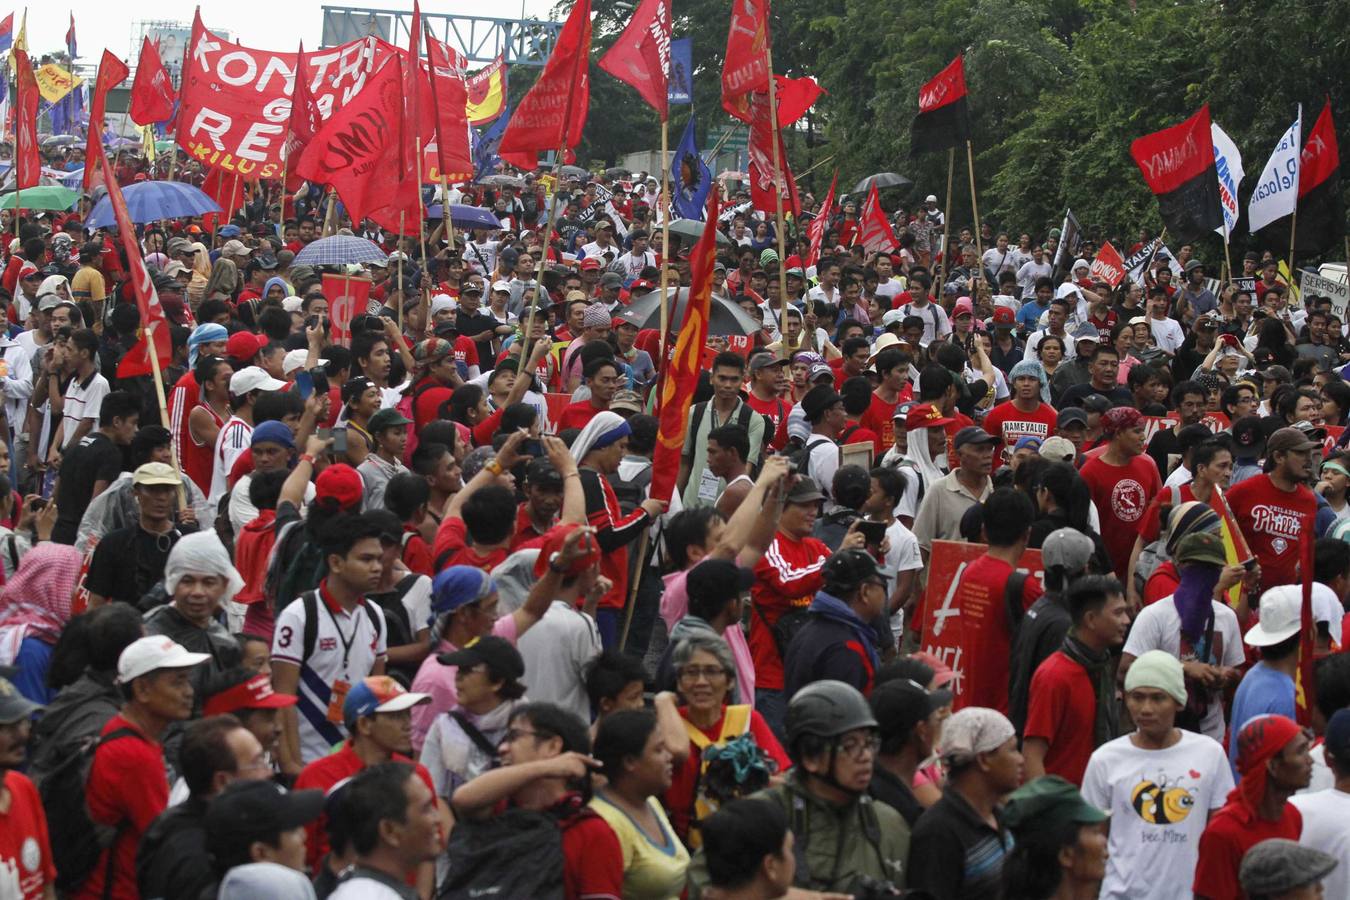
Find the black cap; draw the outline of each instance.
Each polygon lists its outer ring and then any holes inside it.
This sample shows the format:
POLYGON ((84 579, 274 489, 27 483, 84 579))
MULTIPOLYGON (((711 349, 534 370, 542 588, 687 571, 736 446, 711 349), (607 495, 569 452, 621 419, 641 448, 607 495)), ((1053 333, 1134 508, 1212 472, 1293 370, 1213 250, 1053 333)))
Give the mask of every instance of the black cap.
POLYGON ((871 695, 870 703, 880 728, 883 741, 906 738, 914 727, 934 712, 952 702, 952 693, 945 689, 929 691, 926 687, 908 678, 899 678, 878 685, 871 695))
POLYGON ((842 403, 842 397, 831 385, 821 384, 810 389, 802 398, 801 405, 808 421, 814 423, 820 420, 827 410, 836 404, 842 403))
POLYGON ((1247 456, 1260 456, 1262 447, 1265 441, 1265 432, 1261 416, 1249 415, 1238 418, 1232 425, 1231 430, 1232 438, 1236 448, 1247 456))
POLYGON ((963 428, 957 432, 953 439, 953 449, 958 449, 969 444, 984 444, 991 445, 997 443, 998 439, 980 427, 971 425, 963 428))
POLYGON ((365 376, 358 376, 348 380, 343 384, 340 395, 343 403, 349 403, 354 399, 358 397, 371 387, 375 386, 374 381, 365 376))
POLYGON ((499 676, 516 680, 524 675, 525 668, 523 659, 517 649, 505 639, 489 635, 479 639, 464 648, 437 656, 437 661, 443 665, 462 667, 469 667, 485 663, 499 676))
POLYGON ((704 559, 689 571, 686 582, 687 595, 725 603, 735 598, 752 586, 754 579, 752 570, 740 567, 728 560, 720 559, 704 559))
POLYGON ((1093 393, 1083 398, 1082 403, 1082 408, 1087 412, 1105 413, 1112 408, 1112 403, 1108 398, 1101 394, 1093 393))
POLYGON ((246 845, 310 823, 320 816, 324 807, 324 793, 320 790, 305 790, 289 792, 273 781, 233 781, 208 806, 205 818, 208 845, 246 845))
POLYGON ((864 550, 858 549, 839 550, 827 560, 822 571, 825 589, 831 593, 847 593, 870 579, 884 579, 884 575, 874 557, 864 550))
POLYGON ((1087 414, 1084 409, 1077 407, 1065 407, 1059 411, 1057 421, 1057 428, 1063 428, 1072 424, 1080 424, 1086 427, 1088 423, 1087 414))
POLYGON ((525 471, 525 483, 530 486, 537 487, 549 487, 560 488, 564 485, 562 476, 548 459, 541 457, 536 457, 527 464, 525 471))
POLYGON ((453 338, 459 335, 459 330, 455 318, 437 323, 434 329, 434 335, 437 337, 453 338))

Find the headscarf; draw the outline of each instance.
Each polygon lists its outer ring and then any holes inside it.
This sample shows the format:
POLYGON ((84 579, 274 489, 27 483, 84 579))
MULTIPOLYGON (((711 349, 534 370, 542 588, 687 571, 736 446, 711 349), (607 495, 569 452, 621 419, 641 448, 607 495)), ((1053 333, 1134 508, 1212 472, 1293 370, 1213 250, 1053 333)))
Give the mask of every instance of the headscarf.
POLYGON ((279 276, 275 276, 266 280, 262 293, 262 297, 265 301, 268 298, 270 290, 273 286, 281 286, 283 290, 283 298, 291 295, 291 288, 284 278, 279 276))
POLYGON ((993 709, 978 707, 966 707, 953 714, 943 726, 940 752, 943 760, 950 764, 963 764, 974 760, 979 754, 993 752, 1017 734, 1016 730, 1006 716, 993 709))
POLYGON ((212 269, 203 294, 203 298, 209 298, 217 293, 226 294, 232 301, 240 287, 240 279, 237 267, 233 260, 222 257, 217 261, 212 269))
POLYGON ((228 339, 228 333, 225 327, 216 323, 204 323, 199 325, 191 332, 188 340, 189 358, 189 368, 195 368, 200 346, 206 342, 224 341, 228 339))
POLYGON ((1266 763, 1301 733, 1301 727, 1291 719, 1277 714, 1262 714, 1251 719, 1242 727, 1237 736, 1236 767, 1241 780, 1227 798, 1229 803, 1236 802, 1252 819, 1256 818, 1266 788, 1268 775, 1266 763))
POLYGON ((146 265, 162 271, 169 261, 169 258, 164 254, 160 252, 148 253, 143 257, 143 261, 146 265))
POLYGON ((1041 384, 1040 398, 1043 403, 1050 403, 1049 379, 1046 375, 1044 368, 1038 360, 1024 359, 1012 367, 1007 377, 1007 381, 1011 384, 1019 377, 1036 377, 1041 384))
POLYGON ((59 296, 67 300, 72 299, 69 290, 69 280, 63 275, 50 275, 41 282, 36 295, 39 300, 45 296, 51 294, 59 296), (66 290, 64 294, 60 290, 63 286, 66 290))
POLYGON ((188 535, 179 540, 171 550, 165 565, 165 590, 172 597, 183 575, 190 574, 223 576, 227 583, 226 590, 220 599, 221 605, 231 601, 244 585, 242 578, 231 562, 228 552, 214 531, 204 531, 188 535))
POLYGON ((48 643, 54 643, 71 616, 72 601, 82 563, 82 555, 72 546, 43 541, 24 554, 17 569, 0 595, 0 632, 4 633, 0 655, 2 659, 13 638, 12 648, 16 651, 23 638, 29 636, 38 637, 48 643))
POLYGON ((1131 407, 1114 407, 1101 416, 1101 423, 1104 435, 1113 436, 1121 431, 1138 425, 1143 419, 1142 413, 1131 407))
POLYGON ((191 243, 190 248, 193 252, 193 269, 186 291, 187 298, 191 308, 195 310, 205 296, 205 291, 210 279, 211 271, 211 264, 209 254, 205 245, 199 242, 191 243))
POLYGON ((925 490, 947 475, 940 465, 947 460, 944 452, 942 460, 934 460, 931 456, 928 445, 928 429, 912 429, 908 431, 908 439, 903 459, 909 461, 922 479, 925 490))
POLYGON ((570 451, 574 460, 579 464, 590 451, 607 447, 627 436, 631 435, 631 429, 626 420, 615 413, 608 411, 602 411, 595 416, 582 430, 574 442, 570 451))

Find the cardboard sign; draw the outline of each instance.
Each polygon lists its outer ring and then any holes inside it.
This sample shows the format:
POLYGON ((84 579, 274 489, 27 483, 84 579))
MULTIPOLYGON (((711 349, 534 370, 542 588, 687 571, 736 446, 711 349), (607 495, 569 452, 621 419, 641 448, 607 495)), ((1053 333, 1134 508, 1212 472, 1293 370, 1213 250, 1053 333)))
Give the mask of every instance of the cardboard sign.
POLYGON ((329 305, 329 315, 333 339, 348 347, 352 341, 350 327, 353 316, 366 312, 372 282, 365 278, 355 278, 326 273, 322 279, 322 288, 329 305))
MULTIPOLYGON (((950 687, 953 692, 953 708, 960 710, 964 705, 967 666, 978 664, 968 651, 966 624, 956 600, 957 588, 965 567, 987 551, 987 545, 956 541, 934 540, 929 559, 927 587, 923 603, 923 619, 921 623, 921 649, 934 655, 952 669, 955 678, 950 687)), ((1027 549, 1019 562, 1018 571, 1025 571, 1042 581, 1043 569, 1040 550, 1027 549)))
POLYGON ((1350 284, 1343 280, 1333 280, 1311 272, 1304 272, 1302 276, 1301 285, 1303 293, 1329 297, 1332 302, 1332 311, 1344 322, 1347 306, 1350 306, 1350 284))
POLYGON ((1125 278, 1125 269, 1124 260, 1110 242, 1105 242, 1097 254, 1090 267, 1090 275, 1095 279, 1099 279, 1114 288, 1125 278))
POLYGON ((1237 277, 1232 279, 1232 282, 1238 291, 1246 292, 1254 296, 1256 281, 1256 277, 1237 277))

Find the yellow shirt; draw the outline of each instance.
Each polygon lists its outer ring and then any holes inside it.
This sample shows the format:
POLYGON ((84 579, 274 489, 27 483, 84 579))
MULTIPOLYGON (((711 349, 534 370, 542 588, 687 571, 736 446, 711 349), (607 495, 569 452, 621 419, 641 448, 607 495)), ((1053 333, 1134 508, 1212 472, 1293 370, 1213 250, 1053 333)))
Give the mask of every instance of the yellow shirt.
POLYGON ((686 883, 686 874, 690 859, 688 851, 675 835, 657 798, 648 797, 647 804, 659 822, 665 841, 664 846, 654 845, 626 812, 608 801, 598 792, 590 802, 591 808, 609 824, 616 835, 622 850, 624 865, 623 897, 627 900, 672 900, 681 896, 686 883))
POLYGON ((104 277, 100 271, 90 266, 84 266, 79 269, 71 280, 70 287, 72 298, 75 302, 88 301, 101 301, 105 299, 106 293, 104 277))

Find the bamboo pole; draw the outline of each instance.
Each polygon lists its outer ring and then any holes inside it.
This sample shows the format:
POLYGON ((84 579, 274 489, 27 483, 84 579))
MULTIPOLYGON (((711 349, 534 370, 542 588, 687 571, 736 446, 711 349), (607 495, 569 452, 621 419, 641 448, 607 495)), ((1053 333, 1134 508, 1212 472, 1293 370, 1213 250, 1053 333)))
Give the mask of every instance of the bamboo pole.
POLYGON ((668 118, 662 118, 661 125, 662 195, 665 208, 662 220, 662 254, 659 289, 660 293, 659 320, 659 365, 665 367, 667 360, 666 350, 669 327, 670 304, 667 290, 669 265, 671 258, 669 224, 674 211, 670 193, 669 175, 671 166, 668 157, 668 118))
POLYGON ((765 52, 766 62, 769 75, 768 86, 769 114, 772 140, 773 180, 775 199, 776 231, 778 258, 778 277, 780 288, 780 309, 784 308, 788 302, 786 275, 785 230, 780 179, 785 181, 780 153, 781 138, 777 120, 776 88, 773 71, 771 48, 766 45, 765 52))
MULTIPOLYGON (((284 213, 284 209, 289 158, 289 152, 286 153, 282 166, 278 205, 278 226, 284 224, 285 217, 284 213)), ((290 135, 290 130, 288 126, 283 144, 283 148, 288 144, 290 135)))
POLYGON ((1297 214, 1297 201, 1291 216, 1291 224, 1289 254, 1289 274, 1290 282, 1289 301, 1292 306, 1295 288, 1295 275, 1296 271, 1295 258, 1297 214))
POLYGON ((642 581, 642 575, 646 567, 644 563, 649 539, 649 530, 644 529, 639 540, 636 570, 630 584, 627 598, 623 624, 618 646, 620 653, 624 650, 628 638, 635 609, 637 593, 642 581))
MULTIPOLYGON (((942 283, 947 280, 950 267, 950 230, 955 152, 954 146, 949 149, 949 159, 946 188, 946 203, 945 207, 942 251, 943 257, 941 275, 942 283)), ((930 299, 935 300, 941 296, 941 288, 939 284, 939 279, 933 279, 930 288, 930 299)))
MULTIPOLYGON (((966 143, 968 162, 968 172, 974 222, 974 235, 976 243, 977 257, 976 277, 983 281, 982 242, 981 227, 975 185, 973 153, 973 142, 968 139, 966 143)), ((975 295, 974 285, 972 284, 971 296, 973 300, 975 295)))
POLYGON ((1223 283, 1231 283, 1234 279, 1233 271, 1231 263, 1229 241, 1227 233, 1225 233, 1224 245, 1224 260, 1227 273, 1227 278, 1222 280, 1223 283))
POLYGON ((441 180, 443 208, 443 228, 446 234, 448 244, 452 249, 455 245, 456 239, 453 220, 451 214, 448 193, 449 184, 447 176, 442 175, 441 180))
POLYGON ((399 257, 398 261, 397 284, 399 296, 397 315, 398 315, 398 326, 401 333, 403 329, 403 310, 404 300, 403 293, 404 277, 404 261, 406 254, 403 250, 403 241, 405 230, 405 223, 406 211, 401 210, 399 222, 399 239, 398 246, 399 257))
MULTIPOLYGON (((535 284, 531 291, 531 298, 522 339, 521 364, 523 365, 529 360, 524 346, 530 343, 533 321, 537 313, 539 296, 542 286, 543 266, 547 266, 551 247, 551 238, 557 222, 559 210, 558 196, 562 183, 561 173, 555 177, 551 194, 550 212, 544 239, 544 249, 541 269, 536 274, 535 284)), ((560 166, 566 148, 564 136, 558 151, 558 161, 560 166)))
MULTIPOLYGON (((425 227, 426 217, 422 194, 422 148, 420 134, 415 139, 418 211, 419 239, 422 273, 419 294, 419 306, 423 314, 422 318, 424 330, 429 317, 430 287, 426 251, 426 236, 425 227)), ((401 297, 399 309, 399 324, 402 331, 404 302, 401 297)))

